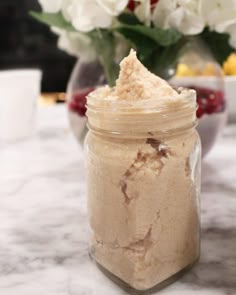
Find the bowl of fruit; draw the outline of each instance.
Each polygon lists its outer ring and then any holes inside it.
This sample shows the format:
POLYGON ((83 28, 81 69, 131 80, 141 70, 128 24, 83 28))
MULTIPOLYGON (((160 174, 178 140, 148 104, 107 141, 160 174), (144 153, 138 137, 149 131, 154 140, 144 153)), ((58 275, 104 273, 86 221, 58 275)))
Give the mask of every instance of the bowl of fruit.
POLYGON ((222 133, 225 125, 227 121, 227 110, 226 97, 224 91, 224 86, 223 79, 217 81, 215 77, 207 76, 197 76, 193 77, 176 77, 172 80, 172 84, 189 88, 196 90, 198 107, 196 115, 199 120, 198 126, 197 128, 201 139, 202 145, 202 155, 204 156, 211 150, 218 138, 222 133))

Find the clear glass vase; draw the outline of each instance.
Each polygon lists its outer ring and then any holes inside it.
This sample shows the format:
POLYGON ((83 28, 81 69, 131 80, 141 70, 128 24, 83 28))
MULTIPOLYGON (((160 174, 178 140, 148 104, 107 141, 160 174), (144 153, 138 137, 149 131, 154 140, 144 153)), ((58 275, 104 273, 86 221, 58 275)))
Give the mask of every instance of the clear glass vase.
POLYGON ((73 133, 80 144, 82 145, 88 130, 86 125, 87 121, 86 112, 86 96, 97 87, 105 84, 105 79, 102 67, 98 61, 91 62, 87 62, 79 58, 72 72, 67 88, 67 104, 70 124, 72 129, 73 133))
MULTIPOLYGON (((164 78, 172 76, 170 81, 173 85, 194 88, 197 92, 197 99, 199 106, 197 113, 199 120, 198 130, 202 144, 202 155, 205 156, 211 149, 222 132, 227 120, 226 102, 224 94, 224 82, 220 65, 216 61, 205 43, 197 38, 190 38, 181 55, 176 69, 168 67, 162 71, 164 78)), ((76 64, 68 84, 67 95, 69 115, 72 130, 78 140, 82 144, 87 131, 85 114, 86 110, 86 95, 97 87, 106 83, 102 66, 97 62, 88 63, 80 59, 76 64)))
POLYGON ((190 38, 179 60, 175 76, 169 81, 176 86, 181 86, 195 89, 197 93, 197 100, 199 107, 197 111, 197 116, 199 119, 199 124, 197 128, 198 132, 199 132, 202 144, 202 155, 205 156, 211 149, 222 132, 227 120, 227 116, 226 99, 224 93, 224 81, 221 67, 216 61, 208 47, 200 38, 190 38))

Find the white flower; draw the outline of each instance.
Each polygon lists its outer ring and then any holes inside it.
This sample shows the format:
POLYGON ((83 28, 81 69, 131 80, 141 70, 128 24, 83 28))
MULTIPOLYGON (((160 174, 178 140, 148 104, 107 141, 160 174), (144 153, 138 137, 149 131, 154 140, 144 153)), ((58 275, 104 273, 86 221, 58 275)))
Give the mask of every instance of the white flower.
POLYGON ((89 37, 82 33, 76 32, 70 32, 58 29, 59 28, 52 28, 53 32, 59 35, 58 42, 58 47, 63 50, 72 55, 79 57, 79 56, 83 58, 83 60, 88 61, 92 61, 96 59, 96 52, 89 37))
POLYGON ((216 31, 220 33, 227 32, 227 29, 231 26, 235 24, 236 24, 236 1, 234 0, 213 0, 209 1, 202 1, 202 12, 206 21, 207 24, 210 28, 211 29, 216 31))
POLYGON ((235 24, 233 25, 232 25, 227 28, 227 32, 230 36, 229 42, 232 47, 236 49, 236 24, 235 24))
POLYGON ((206 22, 210 29, 219 33, 227 33, 231 36, 229 41, 231 46, 235 48, 236 48, 236 0, 218 0, 204 1, 202 0, 202 13, 206 22))
POLYGON ((39 2, 43 10, 44 11, 50 13, 56 13, 60 11, 61 9, 63 0, 39 0, 39 2))
POLYGON ((49 13, 56 13, 61 12, 63 15, 65 19, 69 21, 68 9, 71 7, 72 3, 76 1, 77 0, 39 0, 39 2, 41 5, 43 11, 49 13))
POLYGON ((140 0, 140 4, 136 7, 135 12, 136 15, 140 21, 145 23, 146 25, 150 25, 151 21, 151 4, 150 0, 140 0))
POLYGON ((65 12, 67 20, 71 22, 74 27, 79 31, 83 32, 87 32, 92 30, 96 28, 106 28, 111 26, 113 18, 110 14, 94 0, 73 0, 67 7, 65 12))
POLYGON ((129 0, 96 0, 96 1, 109 15, 116 16, 118 15, 127 7, 129 0))
POLYGON ((175 10, 176 6, 176 1, 174 0, 173 1, 169 0, 164 0, 166 1, 160 0, 156 6, 153 13, 153 20, 154 24, 164 29, 170 28, 169 19, 170 16, 173 11, 175 10))
POLYGON ((153 14, 153 18, 154 24, 161 27, 165 29, 170 28, 174 28, 185 35, 193 35, 201 33, 205 27, 205 23, 201 13, 201 2, 204 0, 198 1, 200 0, 160 0, 157 4, 154 10, 153 14))
POLYGON ((42 7, 43 11, 51 13, 58 13, 60 10, 67 21, 71 22, 75 29, 82 32, 87 32, 92 30, 96 28, 107 28, 111 26, 113 21, 114 17, 118 15, 125 9, 128 4, 129 0, 72 0, 39 0, 42 7))

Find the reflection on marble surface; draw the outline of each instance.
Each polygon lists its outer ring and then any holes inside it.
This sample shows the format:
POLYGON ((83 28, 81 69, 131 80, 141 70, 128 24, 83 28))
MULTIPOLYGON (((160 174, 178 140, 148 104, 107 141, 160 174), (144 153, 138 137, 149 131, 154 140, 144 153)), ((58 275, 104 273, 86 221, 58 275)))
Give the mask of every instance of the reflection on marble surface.
MULTIPOLYGON (((39 110, 39 127, 36 135, 31 139, 13 144, 5 145, 0 145, 0 295, 119 295, 127 293, 117 287, 98 270, 91 262, 87 253, 87 242, 89 234, 86 216, 86 198, 83 153, 71 134, 67 120, 66 112, 63 106, 53 106, 39 110)), ((203 167, 203 180, 201 201, 202 205, 202 252, 200 262, 186 275, 179 281, 158 293, 165 295, 236 295, 236 135, 236 126, 231 126, 226 129, 225 134, 205 161, 203 167)))

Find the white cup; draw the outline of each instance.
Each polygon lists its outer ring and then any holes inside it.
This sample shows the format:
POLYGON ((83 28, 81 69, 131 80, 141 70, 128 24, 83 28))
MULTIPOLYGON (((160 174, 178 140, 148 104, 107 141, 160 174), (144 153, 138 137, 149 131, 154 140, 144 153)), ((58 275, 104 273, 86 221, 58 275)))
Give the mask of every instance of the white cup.
POLYGON ((36 116, 36 110, 37 100, 40 94, 42 73, 39 69, 22 69, 18 70, 12 70, 0 71, 0 141, 12 141, 28 137, 32 134, 35 128, 36 116))

